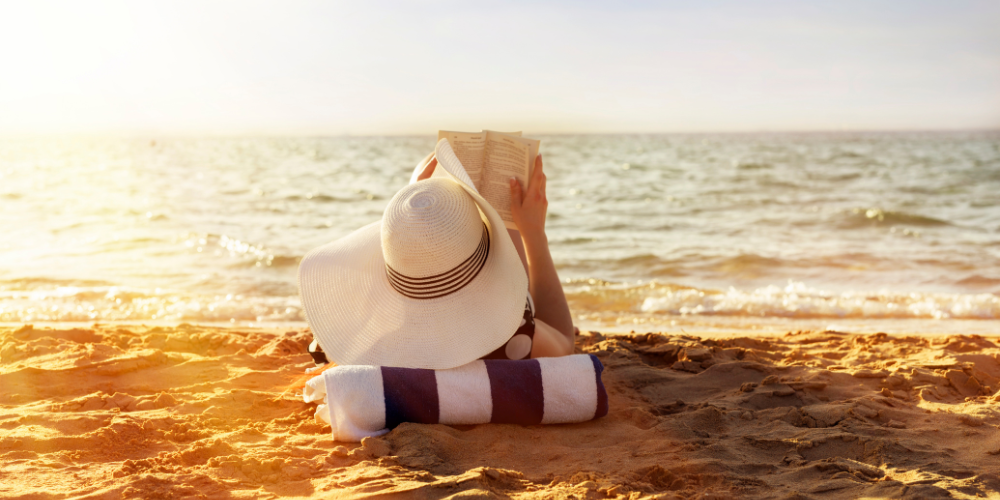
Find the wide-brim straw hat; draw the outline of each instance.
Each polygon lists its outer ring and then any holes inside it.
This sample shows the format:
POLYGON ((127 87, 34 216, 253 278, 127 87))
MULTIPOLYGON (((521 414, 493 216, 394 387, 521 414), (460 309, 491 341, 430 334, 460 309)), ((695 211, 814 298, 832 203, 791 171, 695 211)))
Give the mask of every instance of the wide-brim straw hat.
POLYGON ((438 369, 447 369, 466 364, 492 352, 507 342, 521 323, 528 289, 527 277, 516 250, 498 213, 478 192, 445 138, 436 146, 437 167, 449 176, 421 181, 403 188, 390 200, 382 219, 308 253, 299 266, 299 284, 303 305, 310 328, 329 359, 341 365, 367 365, 438 369))

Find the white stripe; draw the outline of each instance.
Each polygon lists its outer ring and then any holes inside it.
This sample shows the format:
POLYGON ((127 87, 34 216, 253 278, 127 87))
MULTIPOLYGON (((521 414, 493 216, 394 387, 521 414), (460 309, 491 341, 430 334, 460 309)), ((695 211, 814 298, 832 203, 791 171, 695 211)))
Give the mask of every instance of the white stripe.
POLYGON ((544 403, 542 424, 580 422, 593 419, 597 408, 597 394, 596 377, 592 360, 589 355, 581 354, 555 358, 538 358, 541 369, 544 403))
POLYGON ((484 361, 477 360, 462 366, 446 370, 436 370, 436 376, 439 405, 439 422, 443 424, 455 425, 460 424, 479 424, 491 422, 493 404, 489 377, 484 361))
POLYGON ((347 365, 334 367, 324 372, 324 379, 334 440, 345 442, 359 442, 362 438, 382 435, 386 433, 385 402, 381 369, 373 366, 347 365))
POLYGON ((325 402, 327 397, 326 393, 325 378, 322 374, 314 377, 307 381, 303 393, 303 398, 306 403, 321 402, 317 407, 314 417, 318 422, 322 422, 328 425, 330 424, 330 415, 329 410, 325 402))
POLYGON ((307 381, 303 391, 304 402, 309 403, 326 400, 326 391, 325 378, 321 375, 313 377, 307 381))
POLYGON ((330 412, 327 404, 318 404, 316 410, 314 414, 314 419, 317 423, 321 422, 331 426, 330 417, 330 412))

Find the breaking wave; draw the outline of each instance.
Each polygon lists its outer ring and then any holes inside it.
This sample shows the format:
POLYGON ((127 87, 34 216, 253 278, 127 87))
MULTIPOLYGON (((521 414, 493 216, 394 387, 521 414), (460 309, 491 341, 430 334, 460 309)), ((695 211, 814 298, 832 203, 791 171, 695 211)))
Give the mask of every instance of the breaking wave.
POLYGON ((575 310, 587 312, 596 311, 604 308, 632 313, 674 316, 702 315, 707 316, 781 317, 790 318, 939 319, 1000 319, 1000 296, 991 293, 975 294, 902 293, 884 291, 870 292, 851 291, 845 292, 830 292, 811 288, 800 282, 790 282, 785 286, 770 286, 749 290, 730 288, 726 290, 701 289, 654 282, 642 285, 628 286, 593 280, 581 280, 567 285, 569 298, 575 310))
POLYGON ((256 296, 237 294, 215 295, 192 295, 159 289, 151 290, 140 290, 116 287, 59 287, 53 290, 25 292, 0 292, 0 322, 11 323, 46 322, 168 321, 250 323, 277 323, 300 322, 305 320, 298 296, 256 296))

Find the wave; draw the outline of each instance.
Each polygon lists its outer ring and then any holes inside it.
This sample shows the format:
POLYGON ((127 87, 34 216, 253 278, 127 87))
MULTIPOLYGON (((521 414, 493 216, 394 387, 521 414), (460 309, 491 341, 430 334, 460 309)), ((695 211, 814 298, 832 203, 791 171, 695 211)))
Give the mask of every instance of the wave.
POLYGON ((596 238, 588 237, 571 237, 569 238, 565 238, 553 241, 557 245, 576 245, 585 244, 593 242, 596 238))
POLYGON ((598 312, 607 307, 624 313, 675 316, 689 315, 803 318, 930 319, 1000 319, 1000 296, 993 294, 955 294, 876 292, 863 292, 855 291, 835 293, 815 289, 798 282, 791 282, 785 287, 770 286, 749 290, 728 289, 724 291, 689 287, 653 282, 645 285, 631 286, 601 282, 590 284, 585 281, 568 283, 568 297, 574 310, 583 314, 598 312))
POLYGON ((774 168, 772 164, 766 162, 750 161, 742 162, 744 161, 735 161, 733 162, 737 169, 742 170, 769 170, 774 168))
POLYGON ((292 201, 309 200, 315 202, 347 202, 358 201, 354 198, 343 198, 322 194, 310 194, 303 195, 293 195, 285 196, 283 199, 287 201, 292 201))
POLYGON ((981 288, 996 287, 1000 287, 1000 278, 992 278, 976 274, 975 274, 956 281, 955 284, 960 286, 981 288))
POLYGON ((293 267, 298 266, 302 256, 296 255, 292 256, 280 255, 273 255, 268 264, 272 267, 293 267))
MULTIPOLYGON (((864 266, 877 267, 886 260, 874 254, 857 251, 825 255, 804 255, 796 257, 776 257, 747 252, 730 255, 711 255, 716 249, 704 249, 697 251, 685 251, 666 257, 650 253, 644 253, 612 259, 583 259, 560 264, 560 270, 577 274, 604 273, 606 277, 609 270, 616 272, 610 277, 627 276, 639 276, 647 278, 660 278, 671 276, 698 275, 709 279, 718 278, 730 279, 774 276, 778 279, 785 277, 795 277, 788 274, 793 272, 798 276, 809 273, 835 277, 842 271, 864 266)), ((921 263, 925 265, 950 266, 955 264, 947 260, 925 259, 921 263)))
POLYGON ((254 256, 255 258, 238 261, 227 266, 228 268, 233 269, 261 267, 283 268, 294 267, 298 265, 303 256, 293 256, 265 254, 260 256, 254 256))
MULTIPOLYGON (((594 279, 574 279, 564 284, 573 314, 581 319, 603 317, 667 319, 680 316, 815 319, 879 319, 1000 320, 1000 294, 903 293, 883 291, 830 292, 811 288, 800 282, 790 282, 785 287, 770 286, 747 290, 715 290, 654 281, 638 285, 594 279)), ((0 322, 11 323, 42 322, 167 321, 266 323, 299 322, 306 320, 295 287, 275 281, 265 288, 258 285, 241 293, 217 294, 195 294, 171 290, 100 286, 96 287, 61 286, 44 290, 0 291, 0 322)))
POLYGON ((54 289, 80 287, 111 287, 112 283, 100 280, 78 279, 60 279, 44 277, 23 277, 3 280, 0 284, 0 290, 9 289, 27 291, 31 291, 41 289, 54 289))
POLYGON ((886 210, 875 207, 870 208, 855 208, 845 214, 846 215, 841 221, 841 226, 848 229, 878 225, 906 225, 922 227, 952 226, 951 222, 944 220, 922 215, 903 212, 886 210))
POLYGON ((296 266, 301 258, 301 255, 287 255, 277 254, 271 249, 262 244, 245 241, 223 234, 216 234, 208 233, 204 234, 189 233, 183 241, 183 245, 200 253, 205 249, 214 248, 219 252, 227 254, 237 261, 227 266, 232 269, 237 269, 251 267, 277 267, 281 268, 296 266))
POLYGON ((344 197, 340 197, 318 193, 308 193, 304 195, 289 195, 282 198, 287 201, 308 201, 322 203, 348 203, 366 200, 381 200, 385 198, 377 194, 359 190, 354 192, 354 196, 344 197))
POLYGON ((305 321, 298 295, 288 295, 287 287, 281 289, 285 296, 254 296, 238 294, 214 295, 198 295, 158 289, 148 290, 119 287, 59 287, 55 289, 27 292, 0 292, 0 322, 13 323, 48 322, 155 321, 238 322, 276 323, 305 321))

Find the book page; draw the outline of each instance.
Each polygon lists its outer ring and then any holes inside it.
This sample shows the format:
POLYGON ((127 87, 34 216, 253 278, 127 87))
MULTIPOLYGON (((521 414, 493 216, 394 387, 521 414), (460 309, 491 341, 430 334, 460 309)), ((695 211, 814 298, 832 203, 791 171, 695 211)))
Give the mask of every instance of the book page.
POLYGON ((438 140, 444 138, 448 139, 450 146, 473 182, 477 190, 482 191, 482 186, 484 151, 486 140, 486 132, 475 133, 448 131, 439 131, 438 140))
MULTIPOLYGON (((529 154, 528 177, 530 179, 538 152, 540 144, 540 140, 521 137, 523 136, 521 131, 507 133, 488 130, 483 131, 488 134, 495 134, 506 135, 516 137, 518 141, 529 146, 530 149, 529 154)), ((526 189, 527 185, 523 183, 523 187, 526 189)))
POLYGON ((524 139, 501 133, 488 131, 486 139, 483 168, 482 186, 479 190, 481 195, 495 208, 505 222, 508 228, 516 229, 510 211, 510 193, 509 180, 512 176, 519 181, 522 187, 526 187, 530 172, 529 157, 531 153, 531 144, 526 144, 524 139))

